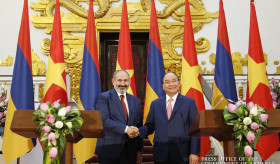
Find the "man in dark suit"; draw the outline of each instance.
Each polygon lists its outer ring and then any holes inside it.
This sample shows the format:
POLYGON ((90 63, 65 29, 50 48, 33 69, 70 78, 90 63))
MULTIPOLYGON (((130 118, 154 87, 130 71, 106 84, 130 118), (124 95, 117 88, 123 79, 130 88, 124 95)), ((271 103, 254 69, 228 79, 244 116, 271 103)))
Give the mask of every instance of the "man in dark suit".
POLYGON ((100 94, 97 101, 97 110, 100 110, 102 118, 103 125, 105 137, 103 138, 99 138, 97 142, 96 147, 95 154, 99 155, 99 164, 135 164, 137 161, 137 157, 142 156, 141 151, 142 153, 143 146, 142 144, 143 140, 138 137, 132 139, 129 137, 135 137, 131 132, 138 131, 137 127, 143 126, 141 106, 140 99, 132 95, 127 93, 127 91, 130 85, 130 77, 127 71, 123 70, 119 70, 114 73, 112 80, 113 85, 114 89, 108 91, 100 94))
POLYGON ((183 164, 190 163, 194 164, 198 163, 198 157, 200 154, 200 137, 192 137, 188 136, 188 130, 192 122, 195 118, 198 112, 194 99, 184 96, 179 93, 180 87, 179 81, 177 76, 175 73, 170 72, 164 75, 162 83, 163 88, 166 93, 167 94, 155 100, 151 103, 150 110, 144 127, 139 128, 141 138, 145 138, 146 136, 152 134, 155 130, 154 141, 154 160, 156 164, 183 164))

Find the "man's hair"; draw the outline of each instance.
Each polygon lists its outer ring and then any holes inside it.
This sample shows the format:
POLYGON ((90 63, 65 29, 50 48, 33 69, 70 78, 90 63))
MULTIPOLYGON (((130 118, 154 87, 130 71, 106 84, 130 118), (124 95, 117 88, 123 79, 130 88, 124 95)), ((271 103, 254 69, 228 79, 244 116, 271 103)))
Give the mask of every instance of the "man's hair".
POLYGON ((172 72, 169 72, 165 73, 165 74, 162 79, 162 85, 164 81, 163 81, 165 76, 170 73, 174 74, 177 78, 178 82, 179 80, 179 79, 176 73, 172 72))
POLYGON ((121 69, 120 70, 116 70, 113 75, 113 79, 115 79, 116 74, 122 71, 126 73, 128 73, 126 74, 130 77, 129 73, 125 70, 121 69))

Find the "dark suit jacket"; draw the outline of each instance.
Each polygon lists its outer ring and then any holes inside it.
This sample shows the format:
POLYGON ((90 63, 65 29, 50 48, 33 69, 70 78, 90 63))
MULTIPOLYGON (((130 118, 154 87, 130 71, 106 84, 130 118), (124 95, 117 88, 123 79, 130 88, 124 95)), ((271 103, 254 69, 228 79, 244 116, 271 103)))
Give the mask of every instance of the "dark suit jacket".
POLYGON ((150 109, 145 125, 139 129, 140 131, 140 137, 143 138, 151 134, 155 131, 154 140, 154 162, 165 162, 169 156, 173 161, 180 162, 187 162, 189 159, 189 155, 192 154, 200 155, 200 137, 192 137, 188 136, 188 130, 192 122, 198 113, 196 105, 194 99, 178 94, 172 113, 168 121, 166 107, 166 95, 163 96, 155 100, 151 103, 150 109))
POLYGON ((106 92, 102 93, 98 96, 97 105, 97 110, 100 110, 102 118, 104 133, 105 134, 104 138, 99 138, 96 145, 95 154, 108 158, 114 159, 119 157, 123 149, 125 142, 129 143, 129 149, 132 155, 136 157, 137 151, 142 151, 143 147, 142 142, 144 141, 139 137, 134 139, 130 139, 124 132, 127 125, 130 126, 134 126, 141 127, 143 124, 142 117, 143 119, 141 108, 140 99, 130 94, 126 93, 129 110, 129 115, 128 124, 126 118, 121 102, 115 89, 113 89, 106 92))

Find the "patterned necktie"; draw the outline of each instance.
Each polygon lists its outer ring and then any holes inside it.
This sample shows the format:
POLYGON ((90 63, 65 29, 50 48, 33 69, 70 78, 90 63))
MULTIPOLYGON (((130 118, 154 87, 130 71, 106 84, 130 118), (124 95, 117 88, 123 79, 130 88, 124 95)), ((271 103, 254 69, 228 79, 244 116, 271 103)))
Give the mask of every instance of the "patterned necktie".
POLYGON ((127 110, 124 100, 124 95, 120 95, 121 99, 121 103, 123 107, 126 118, 127 120, 128 117, 127 110))
POLYGON ((172 111, 172 104, 170 103, 174 100, 171 98, 167 101, 169 102, 167 108, 167 113, 168 119, 169 121, 172 111))

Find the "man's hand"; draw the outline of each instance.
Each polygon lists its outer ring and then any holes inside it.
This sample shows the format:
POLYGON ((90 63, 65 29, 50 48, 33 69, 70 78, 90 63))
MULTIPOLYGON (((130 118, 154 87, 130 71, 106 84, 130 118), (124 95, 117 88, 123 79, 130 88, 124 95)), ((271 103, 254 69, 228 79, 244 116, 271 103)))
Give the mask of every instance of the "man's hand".
POLYGON ((189 164, 197 164, 198 162, 198 156, 194 154, 191 154, 189 157, 189 164))
POLYGON ((140 135, 138 128, 133 126, 129 126, 127 129, 127 134, 130 138, 134 138, 140 135))

